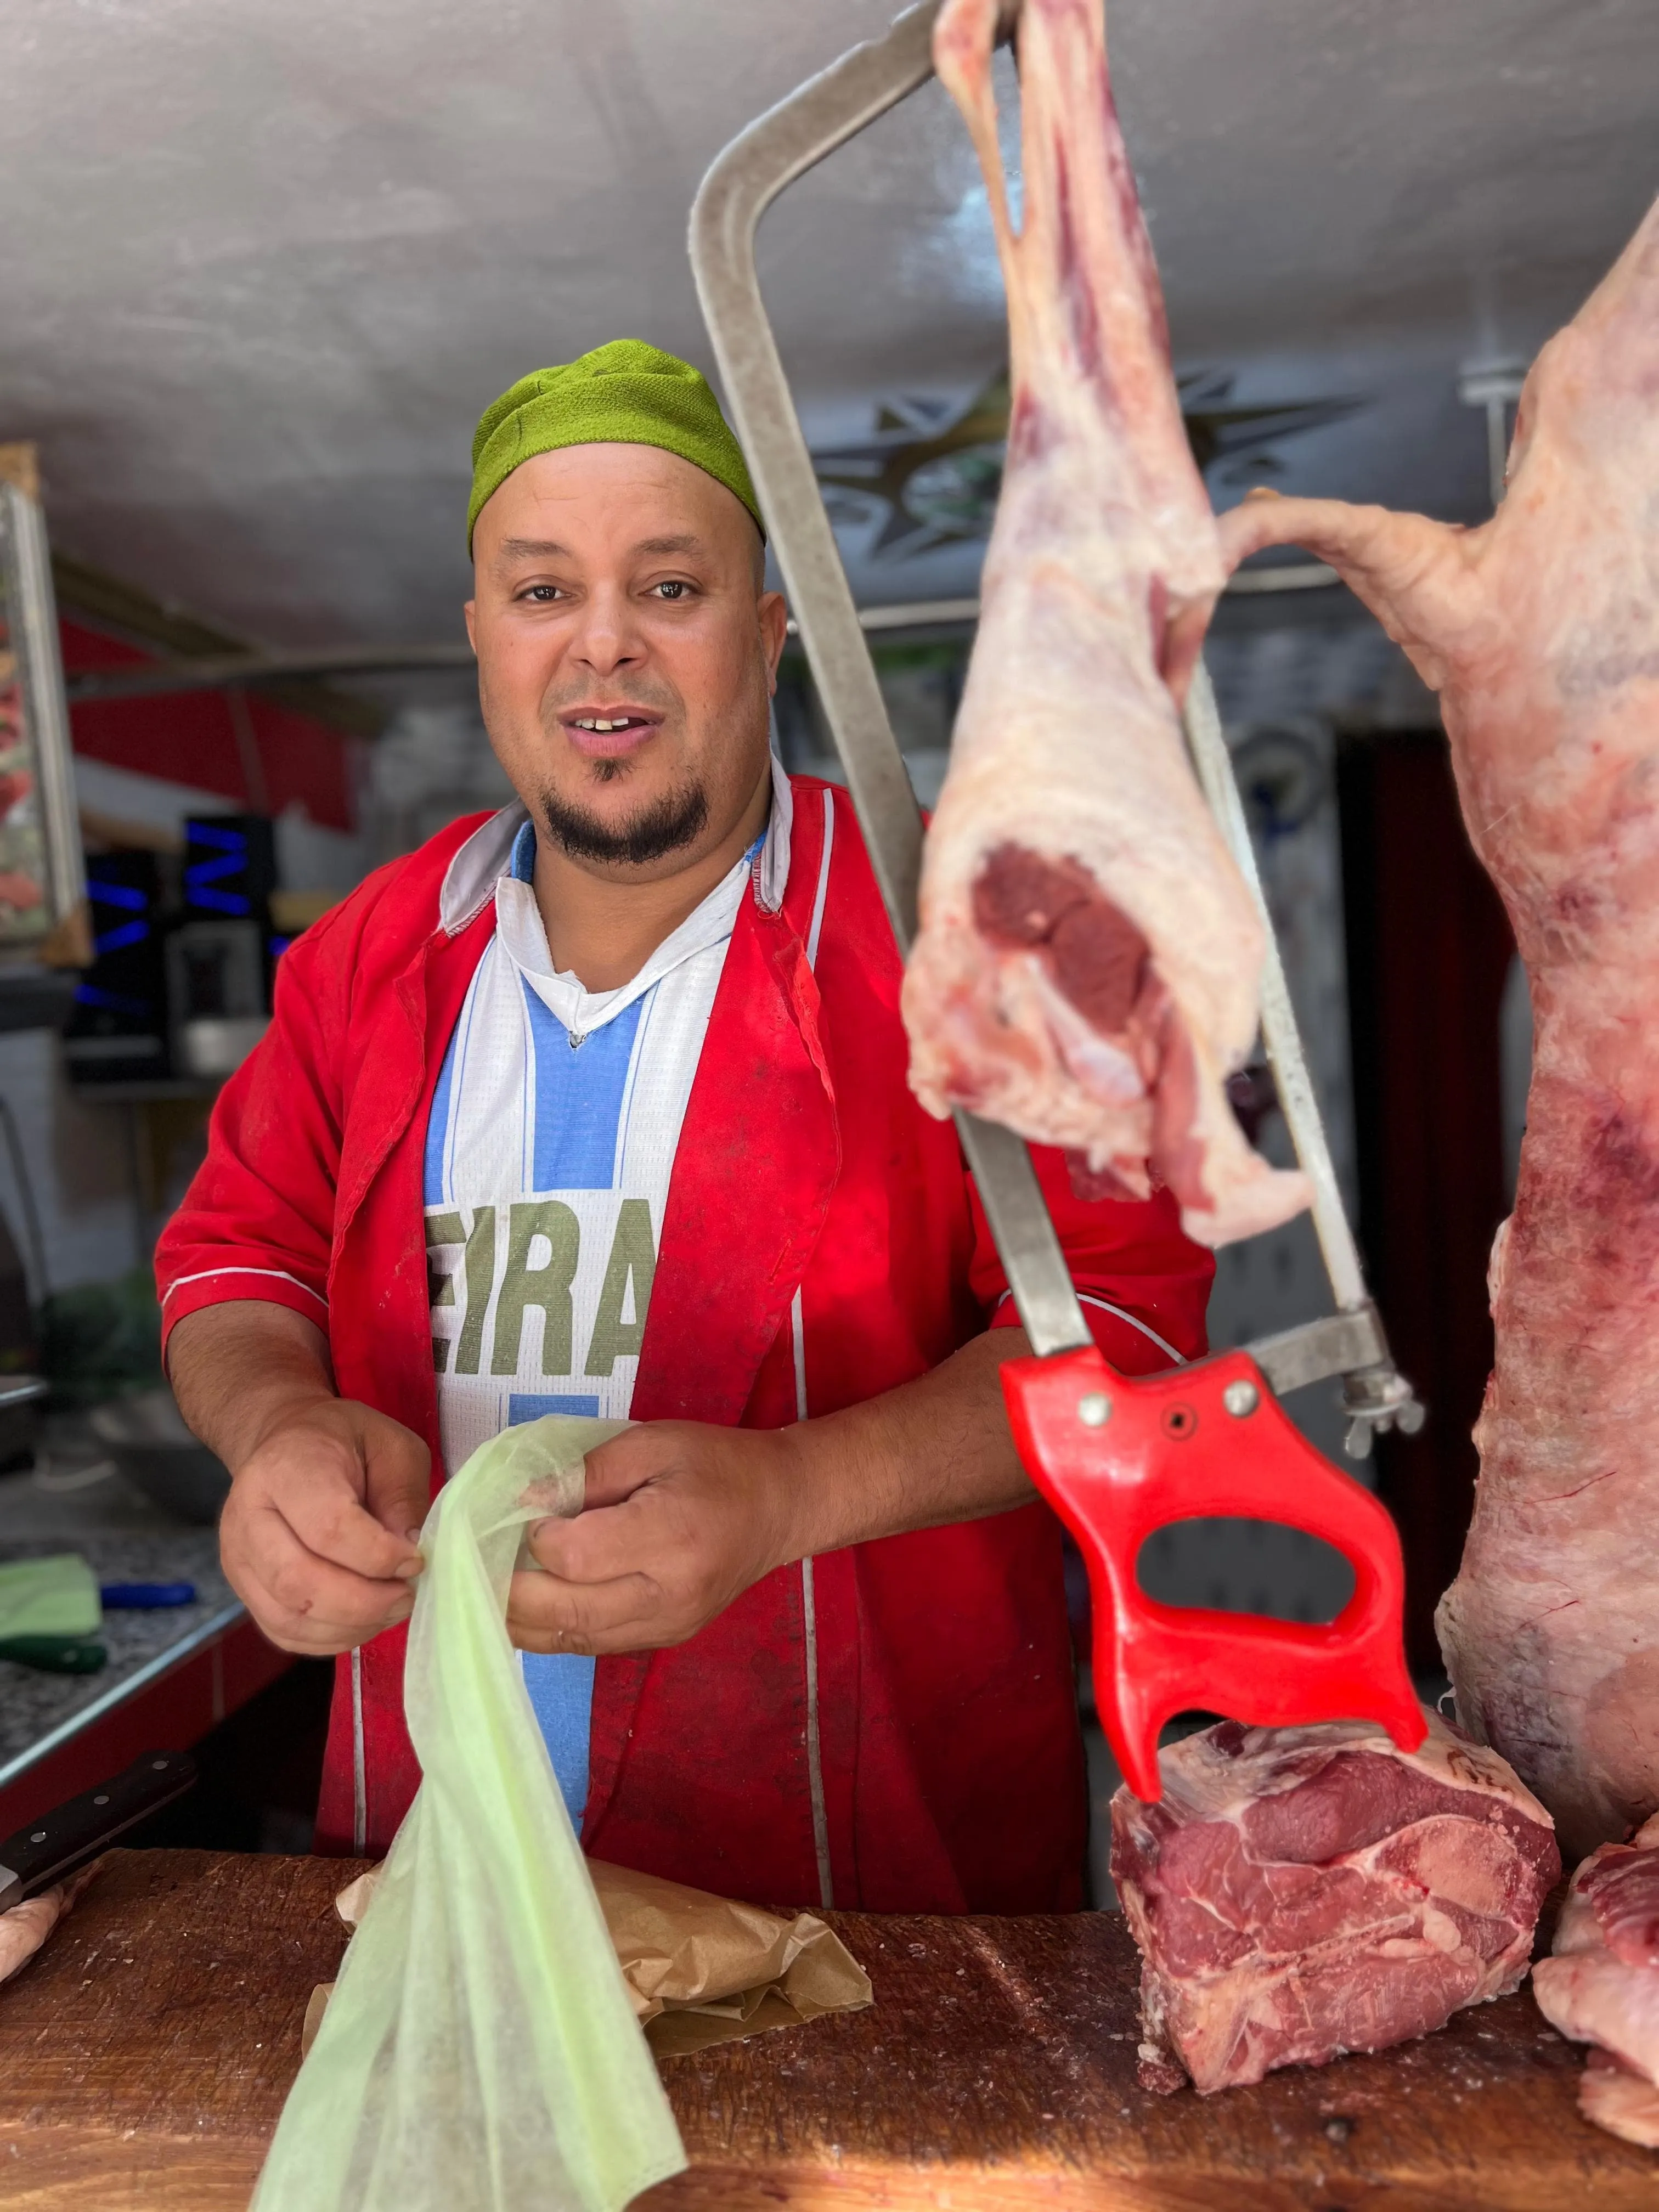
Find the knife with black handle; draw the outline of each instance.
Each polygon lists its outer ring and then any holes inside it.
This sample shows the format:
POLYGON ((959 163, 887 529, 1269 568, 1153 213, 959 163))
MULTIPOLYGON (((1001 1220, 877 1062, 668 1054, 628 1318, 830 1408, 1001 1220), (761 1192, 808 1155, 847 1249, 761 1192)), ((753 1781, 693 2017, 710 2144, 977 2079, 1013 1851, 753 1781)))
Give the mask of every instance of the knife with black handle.
POLYGON ((6 1911, 66 1877, 126 1832, 187 1791, 198 1779, 195 1762, 185 1752, 148 1752, 124 1772, 43 1814, 0 1844, 0 1911, 6 1911))

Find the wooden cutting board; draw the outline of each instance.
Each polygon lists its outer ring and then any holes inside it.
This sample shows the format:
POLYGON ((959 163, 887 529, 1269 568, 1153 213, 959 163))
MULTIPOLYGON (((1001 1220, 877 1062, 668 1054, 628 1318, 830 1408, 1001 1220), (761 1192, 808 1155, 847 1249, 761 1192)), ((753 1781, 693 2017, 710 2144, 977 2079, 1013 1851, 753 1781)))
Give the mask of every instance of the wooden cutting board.
MULTIPOLYGON (((832 1916, 875 1984, 874 2008, 664 2063, 664 2074, 693 2165, 641 2203, 653 2212, 886 2212, 921 2206, 988 2212, 1018 2206, 1092 2212, 1431 2212, 1476 2206, 1502 2212, 1659 2212, 1659 2160, 1587 2126, 1573 2106, 1580 2058, 1548 2028, 1525 1995, 1463 2014, 1443 2034, 1380 2057, 1278 2075, 1255 2090, 1157 2099, 1135 2085, 1135 1956, 1121 1917, 1106 1914, 1023 1919, 884 1917, 832 1916)), ((117 1853, 44 1954, 0 1992, 0 2205, 12 2212, 222 2212, 244 2206, 299 2057, 300 2026, 312 1987, 334 1975, 345 1936, 331 1910, 341 1862, 156 1851, 117 1853)))

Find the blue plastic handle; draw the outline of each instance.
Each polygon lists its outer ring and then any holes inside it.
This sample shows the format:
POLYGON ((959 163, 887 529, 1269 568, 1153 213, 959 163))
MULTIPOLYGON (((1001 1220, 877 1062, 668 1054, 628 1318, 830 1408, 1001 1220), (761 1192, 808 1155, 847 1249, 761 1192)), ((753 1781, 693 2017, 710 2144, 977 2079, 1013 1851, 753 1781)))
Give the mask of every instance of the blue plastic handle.
POLYGON ((149 1610, 180 1607, 195 1602, 198 1594, 195 1585, 187 1582, 170 1583, 113 1583, 103 1585, 100 1591, 101 1604, 106 1610, 149 1610))

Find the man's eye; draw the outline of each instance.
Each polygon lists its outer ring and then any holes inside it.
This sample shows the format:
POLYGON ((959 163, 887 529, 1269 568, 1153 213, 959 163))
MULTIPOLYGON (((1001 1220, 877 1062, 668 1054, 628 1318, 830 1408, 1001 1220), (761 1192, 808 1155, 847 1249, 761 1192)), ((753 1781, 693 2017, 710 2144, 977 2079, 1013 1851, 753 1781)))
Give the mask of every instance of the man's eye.
POLYGON ((672 601, 680 599, 687 592, 689 586, 684 581, 678 580, 665 580, 652 588, 664 599, 672 601))
POLYGON ((544 584, 529 586, 523 595, 526 599, 544 604, 552 602, 562 596, 559 587, 551 585, 544 584))

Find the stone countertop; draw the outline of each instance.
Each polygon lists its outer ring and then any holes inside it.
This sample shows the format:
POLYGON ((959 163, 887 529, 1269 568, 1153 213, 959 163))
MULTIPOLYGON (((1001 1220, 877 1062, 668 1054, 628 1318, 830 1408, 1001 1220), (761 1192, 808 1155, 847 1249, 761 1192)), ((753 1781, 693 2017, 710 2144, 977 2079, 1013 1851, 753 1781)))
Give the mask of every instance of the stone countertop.
MULTIPOLYGON (((32 1473, 0 1477, 0 1562, 75 1550, 85 1557, 100 1582, 192 1583, 197 1601, 183 1607, 106 1613, 101 1639, 109 1653, 109 1665, 93 1675, 58 1675, 0 1661, 0 1788, 40 1753, 49 1741, 72 1733, 152 1675, 234 1624, 243 1611, 220 1570, 216 1529, 185 1524, 156 1506, 118 1474, 79 1491, 45 1490, 32 1473)), ((49 1447, 53 1469, 96 1457, 94 1448, 54 1419, 49 1447)))

